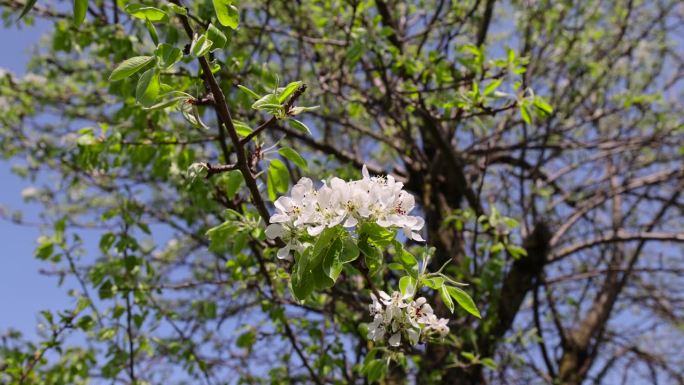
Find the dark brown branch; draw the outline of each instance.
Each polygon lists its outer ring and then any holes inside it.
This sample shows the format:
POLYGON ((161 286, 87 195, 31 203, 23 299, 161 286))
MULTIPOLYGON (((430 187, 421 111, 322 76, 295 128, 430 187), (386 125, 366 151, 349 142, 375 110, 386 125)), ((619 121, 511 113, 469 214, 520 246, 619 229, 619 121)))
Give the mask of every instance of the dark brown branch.
POLYGON ((566 257, 579 251, 593 247, 601 244, 638 241, 655 241, 684 242, 684 233, 670 233, 648 232, 640 232, 638 233, 620 233, 607 235, 592 239, 569 246, 555 253, 550 257, 550 261, 554 262, 566 257))
POLYGON ((208 171, 207 178, 208 178, 216 174, 218 174, 230 171, 237 170, 238 166, 235 164, 213 165, 209 163, 204 163, 207 168, 207 173, 208 171))

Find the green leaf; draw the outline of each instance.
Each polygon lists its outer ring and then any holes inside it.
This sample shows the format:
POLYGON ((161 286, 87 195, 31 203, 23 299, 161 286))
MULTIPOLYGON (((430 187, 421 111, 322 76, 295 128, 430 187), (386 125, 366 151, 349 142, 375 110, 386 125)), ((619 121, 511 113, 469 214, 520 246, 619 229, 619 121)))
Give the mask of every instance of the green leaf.
POLYGON ((295 164, 301 169, 305 171, 308 170, 308 165, 306 160, 297 152, 293 149, 289 147, 283 147, 278 150, 278 152, 280 155, 289 160, 295 164))
POLYGON ((401 271, 406 271, 406 268, 402 265, 398 263, 394 262, 390 262, 392 263, 388 263, 387 267, 392 270, 401 271))
POLYGON ((207 54, 210 50, 213 44, 213 42, 209 40, 206 35, 195 35, 190 48, 190 54, 196 57, 201 57, 207 54))
POLYGON ((485 96, 487 96, 493 92, 500 86, 503 81, 503 79, 501 78, 496 80, 491 83, 484 89, 483 94, 485 96))
POLYGON ((244 92, 256 100, 260 99, 262 97, 259 95, 255 92, 245 86, 241 85, 238 85, 237 87, 244 92))
POLYGON ((27 2, 25 3, 21 13, 17 21, 21 20, 33 7, 37 1, 38 0, 27 0, 27 2))
POLYGON ((112 328, 102 328, 98 333, 98 338, 103 341, 105 341, 113 339, 116 334, 116 331, 112 328))
POLYGON ((451 286, 444 286, 448 292, 451 297, 465 310, 469 313, 476 317, 481 319, 481 315, 474 302, 467 292, 459 288, 451 286))
POLYGON ((360 251, 358 247, 354 241, 347 236, 343 241, 343 247, 342 251, 339 256, 340 262, 345 263, 349 263, 357 259, 360 255, 360 251))
POLYGON ((152 68, 145 71, 138 81, 136 89, 136 99, 142 106, 153 106, 161 90, 158 73, 156 68, 152 68))
POLYGON ((482 363, 482 364, 490 369, 495 370, 497 370, 498 365, 496 363, 493 359, 489 358, 484 358, 479 361, 482 363))
POLYGON ((264 96, 259 99, 252 104, 252 108, 258 110, 268 108, 274 106, 280 106, 280 104, 276 95, 272 93, 264 96))
POLYGON ((527 256, 527 251, 523 248, 519 246, 515 245, 506 245, 506 250, 516 259, 527 256))
POLYGON ((304 106, 296 106, 298 107, 293 107, 288 111, 289 115, 294 116, 298 115, 304 112, 312 111, 317 109, 321 106, 308 106, 310 107, 304 106))
POLYGON ((290 283, 293 296, 298 300, 302 300, 309 296, 313 291, 314 283, 310 276, 310 272, 311 270, 309 265, 311 253, 311 248, 310 248, 296 258, 296 261, 292 271, 290 283))
POLYGON ((301 132, 311 135, 311 131, 310 130, 305 124, 300 121, 296 119, 291 118, 287 120, 289 125, 293 128, 301 132))
POLYGON ((215 51, 215 49, 220 49, 224 48, 227 41, 227 39, 225 35, 222 31, 212 24, 209 24, 206 33, 208 39, 213 43, 212 47, 215 51))
MULTIPOLYGON (((325 252, 321 262, 322 270, 331 281, 328 285, 320 287, 323 288, 332 287, 342 271, 344 265, 357 259, 360 254, 359 248, 356 245, 347 235, 342 238, 338 236, 332 242, 328 241, 329 247, 325 252)), ((335 230, 334 234, 338 234, 337 230, 335 230)))
POLYGON ((403 296, 412 296, 415 292, 416 284, 416 280, 414 279, 410 276, 403 276, 399 281, 399 287, 401 292, 403 296))
POLYGON ((497 254, 504 250, 504 244, 501 242, 497 242, 490 247, 490 253, 493 254, 497 254))
POLYGON ((354 66, 363 55, 364 53, 364 46, 361 42, 357 40, 352 43, 348 49, 345 55, 345 60, 349 62, 350 66, 354 66))
POLYGON ((326 245, 326 247, 322 253, 315 258, 320 258, 320 268, 313 271, 317 289, 321 290, 327 288, 332 287, 342 271, 343 265, 339 258, 343 247, 340 239, 334 239, 326 245))
POLYGON ((524 122, 528 124, 532 124, 532 119, 528 108, 526 103, 521 103, 519 107, 520 113, 522 118, 524 122))
POLYGON ((110 81, 115 81, 127 78, 136 73, 145 67, 154 60, 154 56, 136 56, 128 59, 118 65, 112 72, 109 78, 110 81))
POLYGON ((338 234, 339 230, 333 227, 334 228, 327 228, 321 232, 318 236, 311 252, 312 256, 312 260, 314 260, 329 247, 329 244, 335 239, 338 234))
POLYGON ((234 29, 236 29, 238 25, 239 21, 239 13, 237 8, 232 5, 232 0, 213 0, 214 8, 218 19, 221 25, 234 29))
POLYGON ((439 290, 443 287, 445 280, 444 278, 440 277, 432 277, 430 278, 422 277, 420 282, 434 290, 439 290))
POLYGON ((418 264, 417 260, 416 260, 415 256, 406 250, 400 242, 394 241, 393 243, 395 247, 396 259, 398 259, 401 264, 407 268, 411 269, 418 264))
POLYGON ((157 45, 159 44, 159 40, 158 35, 156 29, 152 23, 149 19, 145 19, 145 24, 149 34, 154 44, 157 45))
POLYGON ((54 251, 54 242, 50 239, 43 239, 40 243, 36 250, 35 254, 38 259, 45 260, 49 259, 52 255, 54 251))
POLYGON ((275 201, 277 192, 282 193, 287 192, 289 185, 289 173, 284 163, 277 159, 272 159, 269 165, 267 175, 268 194, 271 201, 275 201))
MULTIPOLYGON (((144 106, 143 109, 146 110, 158 110, 177 105, 179 101, 189 100, 188 96, 177 96, 169 99, 163 100, 157 103, 150 106, 144 106)), ((173 95, 176 93, 168 93, 158 97, 157 100, 163 99, 171 95, 173 95)))
POLYGON ((534 100, 534 106, 540 110, 545 116, 552 114, 553 110, 552 106, 547 103, 543 98, 539 97, 535 97, 534 100))
POLYGON ((383 264, 383 254, 377 246, 366 236, 360 236, 358 244, 358 247, 364 255, 364 259, 365 263, 369 270, 371 276, 376 274, 379 271, 383 264))
POLYGON ((242 184, 244 180, 242 173, 238 170, 230 170, 226 175, 225 180, 226 194, 228 198, 233 199, 242 184))
POLYGON ((73 312, 74 315, 76 315, 83 311, 86 307, 88 307, 91 303, 89 299, 84 297, 85 298, 80 298, 77 303, 77 305, 73 312))
POLYGON ((237 346, 244 349, 251 350, 253 345, 256 343, 256 333, 254 329, 250 328, 250 329, 239 336, 236 341, 237 346))
POLYGON ((243 137, 248 136, 253 130, 245 123, 241 121, 233 120, 233 124, 238 135, 242 136, 243 137))
POLYGON ((152 22, 167 22, 169 19, 167 14, 161 9, 141 4, 128 4, 124 9, 125 12, 136 18, 143 20, 148 20, 152 22))
POLYGON ((88 3, 88 0, 74 0, 74 15, 73 22, 75 27, 78 28, 83 22, 85 20, 88 3))
POLYGON ((379 382, 385 375, 387 370, 387 366, 385 360, 379 359, 373 359, 363 366, 363 372, 367 377, 369 383, 379 382))
POLYGON ((232 220, 228 220, 221 224, 210 229, 206 232, 206 236, 210 239, 210 250, 215 251, 221 250, 229 240, 235 237, 239 230, 239 225, 236 221, 232 220))
POLYGON ((169 69, 176 63, 182 59, 183 55, 182 50, 166 43, 161 43, 157 48, 155 52, 160 68, 165 69, 169 69))
POLYGON ((175 13, 181 15, 187 15, 187 10, 186 8, 172 3, 168 3, 167 5, 170 10, 171 10, 175 13))
POLYGON ((385 228, 374 223, 366 222, 359 226, 358 230, 359 236, 367 236, 373 243, 381 248, 386 248, 389 244, 393 242, 395 238, 395 231, 385 228))
POLYGON ((301 81, 297 81, 295 82, 290 83, 279 93, 278 102, 281 104, 287 101, 290 96, 299 88, 302 86, 303 82, 301 81))
POLYGON ((447 307, 450 311, 452 314, 454 311, 454 304, 452 300, 449 292, 447 288, 447 286, 441 286, 439 290, 440 296, 442 300, 447 307))

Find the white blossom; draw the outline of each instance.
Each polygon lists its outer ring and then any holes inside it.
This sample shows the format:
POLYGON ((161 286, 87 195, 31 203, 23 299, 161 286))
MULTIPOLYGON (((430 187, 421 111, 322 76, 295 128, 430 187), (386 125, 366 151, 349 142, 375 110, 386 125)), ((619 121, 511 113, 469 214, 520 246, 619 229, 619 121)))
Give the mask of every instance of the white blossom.
POLYGON ((377 295, 372 292, 371 297, 372 302, 369 306, 369 311, 374 320, 368 326, 368 338, 373 341, 384 342, 393 347, 400 347, 404 342, 412 346, 436 337, 442 338, 449 334, 448 319, 441 319, 435 316, 432 308, 424 297, 420 297, 415 300, 411 300, 410 296, 403 295, 397 291, 390 295, 383 291, 378 291, 377 295))
POLYGON ((289 196, 281 196, 274 203, 276 211, 270 218, 270 224, 280 224, 280 227, 272 227, 267 235, 270 239, 274 237, 289 236, 284 240, 289 246, 278 254, 286 256, 292 250, 300 250, 302 244, 295 238, 300 235, 318 236, 325 229, 340 225, 346 228, 352 228, 363 222, 375 223, 382 227, 400 229, 409 240, 424 241, 420 234, 425 222, 422 217, 408 215, 415 207, 415 199, 411 194, 403 190, 403 184, 397 181, 390 175, 383 177, 371 177, 365 165, 362 170, 363 177, 359 180, 347 181, 335 177, 328 182, 324 181, 321 187, 316 190, 310 178, 301 178, 292 189, 289 196))
POLYGON ((276 252, 279 259, 287 259, 292 251, 301 252, 304 250, 304 246, 298 241, 295 232, 292 227, 285 224, 277 223, 271 223, 266 229, 265 234, 270 239, 280 238, 287 244, 276 252))

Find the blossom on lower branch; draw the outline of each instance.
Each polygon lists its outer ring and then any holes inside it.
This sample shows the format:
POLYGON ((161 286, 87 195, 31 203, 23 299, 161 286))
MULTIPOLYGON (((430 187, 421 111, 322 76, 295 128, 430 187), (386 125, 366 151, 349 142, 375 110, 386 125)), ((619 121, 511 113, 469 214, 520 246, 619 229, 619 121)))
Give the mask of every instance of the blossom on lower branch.
POLYGON ((424 342, 431 338, 444 337, 449 334, 448 319, 439 319, 434 315, 433 310, 424 297, 420 297, 414 300, 395 291, 391 296, 383 291, 379 291, 379 299, 375 294, 371 294, 372 302, 369 306, 370 313, 373 318, 372 322, 368 327, 368 338, 375 342, 386 341, 391 347, 398 347, 406 340, 411 345, 415 345, 420 342, 424 342))
POLYGON ((274 202, 276 211, 270 218, 270 224, 266 230, 267 237, 271 239, 279 237, 287 244, 277 254, 279 258, 286 258, 292 250, 302 251, 303 247, 300 240, 304 235, 317 236, 325 229, 340 225, 346 228, 351 228, 362 222, 373 222, 384 228, 397 228, 402 230, 406 237, 418 241, 424 241, 419 232, 423 227, 425 222, 422 217, 407 215, 415 208, 415 199, 411 194, 403 190, 403 183, 397 181, 390 175, 383 177, 371 177, 365 165, 362 170, 363 179, 348 182, 336 177, 324 183, 319 189, 315 189, 312 180, 308 178, 301 178, 292 189, 290 196, 281 196, 274 202))

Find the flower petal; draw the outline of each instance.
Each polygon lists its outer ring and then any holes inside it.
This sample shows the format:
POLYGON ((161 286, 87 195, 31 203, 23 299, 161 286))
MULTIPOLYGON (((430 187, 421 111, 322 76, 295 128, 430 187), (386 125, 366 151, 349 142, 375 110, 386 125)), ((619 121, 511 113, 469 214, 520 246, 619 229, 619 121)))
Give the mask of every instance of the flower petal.
POLYGON ((401 334, 399 333, 394 333, 390 338, 388 342, 390 346, 397 347, 401 344, 401 334))

